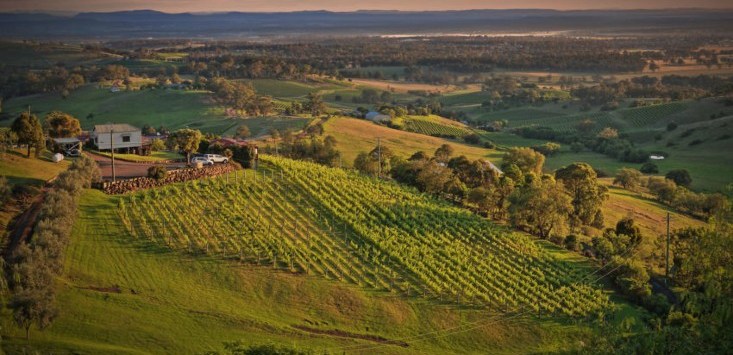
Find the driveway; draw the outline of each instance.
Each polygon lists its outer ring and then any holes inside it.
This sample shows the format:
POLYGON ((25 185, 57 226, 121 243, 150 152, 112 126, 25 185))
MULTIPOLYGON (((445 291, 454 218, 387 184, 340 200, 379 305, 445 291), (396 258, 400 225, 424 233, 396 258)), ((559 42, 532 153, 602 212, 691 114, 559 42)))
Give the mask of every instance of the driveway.
MULTIPOLYGON (((115 174, 117 178, 127 178, 147 176, 147 171, 150 166, 158 166, 163 165, 169 170, 182 168, 186 166, 186 164, 181 162, 175 163, 158 164, 152 163, 134 163, 115 159, 115 174)), ((85 152, 97 162, 104 180, 112 180, 112 169, 111 158, 104 156, 88 152, 85 152)))

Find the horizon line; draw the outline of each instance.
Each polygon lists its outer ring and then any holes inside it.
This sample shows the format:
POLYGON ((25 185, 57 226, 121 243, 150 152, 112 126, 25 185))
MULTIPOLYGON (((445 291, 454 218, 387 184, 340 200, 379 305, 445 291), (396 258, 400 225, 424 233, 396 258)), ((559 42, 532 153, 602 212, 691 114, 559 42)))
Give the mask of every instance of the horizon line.
POLYGON ((588 12, 611 11, 691 11, 695 10, 700 11, 733 11, 733 6, 729 7, 677 7, 655 8, 588 8, 566 9, 536 8, 484 8, 462 9, 426 10, 371 9, 360 9, 348 11, 343 11, 323 9, 315 10, 271 11, 243 11, 239 10, 171 12, 149 8, 141 8, 121 10, 99 11, 72 11, 50 10, 37 9, 33 10, 12 10, 8 11, 0 10, 0 14, 39 14, 56 15, 63 14, 67 15, 90 14, 103 14, 133 12, 141 12, 145 11, 171 15, 182 15, 186 14, 195 15, 208 15, 237 13, 250 14, 273 14, 306 13, 322 12, 326 13, 343 14, 363 12, 415 13, 463 12, 494 11, 511 11, 524 10, 541 11, 564 12, 588 12))

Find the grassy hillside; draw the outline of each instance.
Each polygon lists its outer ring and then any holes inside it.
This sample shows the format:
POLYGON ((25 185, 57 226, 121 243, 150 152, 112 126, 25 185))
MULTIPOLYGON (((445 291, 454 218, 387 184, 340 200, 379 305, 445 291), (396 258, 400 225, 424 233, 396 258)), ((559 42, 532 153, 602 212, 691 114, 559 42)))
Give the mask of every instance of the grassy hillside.
POLYGON ((377 145, 377 137, 381 138, 382 143, 396 153, 406 158, 416 152, 421 150, 431 154, 441 145, 446 143, 452 145, 455 149, 455 155, 465 155, 471 159, 485 158, 495 161, 501 158, 501 152, 464 144, 456 141, 388 128, 365 120, 345 117, 335 117, 330 119, 324 124, 325 134, 334 136, 338 142, 338 149, 342 152, 344 164, 350 165, 359 153, 371 151, 377 145))
MULTIPOLYGON (((11 186, 20 185, 37 187, 41 187, 46 181, 54 177, 64 170, 68 168, 69 160, 64 160, 56 164, 51 161, 51 153, 47 151, 38 160, 32 154, 31 158, 25 158, 25 150, 12 150, 4 154, 0 154, 0 176, 6 177, 11 186)), ((24 206, 19 205, 16 203, 10 202, 0 207, 0 236, 2 236, 5 229, 10 222, 15 216, 23 211, 24 206)))
POLYGON ((233 134, 238 126, 244 124, 248 126, 253 135, 264 134, 271 128, 300 130, 307 120, 298 118, 258 117, 243 119, 230 118, 226 116, 223 107, 214 104, 209 92, 165 89, 113 92, 90 84, 71 93, 65 100, 58 94, 43 94, 11 99, 4 106, 4 120, 0 121, 0 125, 8 126, 17 115, 31 106, 31 110, 42 119, 49 111, 58 110, 67 112, 80 119, 83 129, 91 129, 95 124, 116 123, 127 123, 140 127, 147 124, 157 128, 162 125, 169 129, 192 128, 217 134, 233 134))
MULTIPOLYGON (((375 236, 392 263, 403 262, 402 275, 383 275, 397 280, 428 261, 400 259, 404 249, 413 243, 444 242, 444 253, 435 248, 414 251, 446 259, 437 265, 463 274, 471 270, 451 267, 461 248, 487 248, 489 257, 466 253, 469 260, 496 265, 474 268, 497 276, 486 277, 486 282, 516 289, 507 299, 522 302, 522 289, 534 293, 553 283, 593 278, 573 255, 518 235, 511 238, 477 217, 397 186, 307 164, 265 158, 269 177, 260 176, 256 185, 251 170, 247 181, 222 178, 121 197, 108 196, 94 190, 84 193, 67 256, 64 276, 58 280, 61 315, 46 332, 33 331, 30 343, 21 338, 22 333, 5 319, 3 349, 10 353, 34 350, 83 353, 196 353, 222 349, 222 342, 240 340, 247 344, 273 343, 328 352, 406 353, 512 353, 568 351, 582 346, 582 339, 595 331, 583 322, 537 318, 533 311, 519 316, 505 315, 494 308, 457 306, 452 297, 443 300, 399 292, 402 283, 394 281, 395 290, 374 287, 347 281, 352 278, 366 280, 372 269, 356 267, 372 263, 357 250, 375 236), (247 226, 260 228, 253 236, 262 241, 265 226, 279 227, 283 215, 297 219, 299 234, 273 235, 270 242, 287 243, 311 231, 309 241, 319 250, 311 274, 291 270, 284 258, 273 265, 266 255, 257 267, 248 250, 242 264, 230 247, 250 239, 247 226), (208 254, 200 250, 191 251, 167 240, 169 235, 209 238, 215 230, 223 244, 213 243, 208 254), (369 234, 385 213, 399 213, 399 205, 416 206, 402 211, 411 215, 402 226, 387 218, 383 228, 403 235, 394 239, 369 234), (323 219, 345 217, 351 232, 348 243, 338 233, 338 222, 332 233, 323 219), (334 261, 345 280, 316 272, 317 267, 334 261), (470 222, 482 228, 467 234, 455 233, 452 226, 470 222), (206 220, 188 219, 189 213, 202 209, 214 209, 206 220), (285 188, 277 169, 287 167, 288 180, 299 189, 285 188), (251 224, 255 211, 269 210, 256 225, 251 224), (338 183, 361 184, 357 189, 334 189, 338 183), (428 224, 409 227, 409 218, 420 218, 428 224), (534 270, 546 272, 528 281, 508 281, 526 279, 534 270), (367 336, 382 336, 382 343, 357 338, 367 336), (344 208, 368 209, 357 214, 342 212, 344 208), (382 204, 366 199, 368 190, 373 194, 382 204), (134 225, 125 223, 125 218, 140 218, 134 225), (292 209, 305 203, 316 209, 292 209), (386 340, 401 342, 402 346, 384 344, 386 340), (413 237, 408 228, 421 229, 413 237), (340 336, 318 333, 339 331, 340 336), (424 220, 422 216, 446 216, 424 220), (217 252, 213 245, 227 247, 217 252)), ((584 292, 564 296, 583 310, 595 303, 582 301, 584 292)), ((554 297, 564 288, 556 288, 542 297, 554 297)), ((622 305, 618 315, 635 313, 622 305)), ((460 280, 469 284, 480 274, 460 280)), ((444 282, 459 282, 448 277, 444 282)))
MULTIPOLYGON (((605 112, 595 109, 589 112, 579 112, 575 107, 564 109, 558 104, 515 108, 501 111, 489 112, 476 108, 477 113, 468 112, 470 117, 477 117, 486 121, 505 119, 509 122, 509 129, 527 126, 547 126, 559 131, 571 131, 582 120, 589 119, 595 122, 596 131, 608 126, 619 130, 620 134, 633 142, 636 146, 649 152, 662 152, 667 154, 667 158, 656 162, 662 174, 674 169, 688 169, 693 179, 692 189, 712 191, 719 190, 733 181, 733 157, 728 152, 733 149, 733 108, 728 107, 715 98, 696 101, 672 102, 651 106, 630 108, 627 101, 619 110, 605 112), (676 129, 666 130, 669 123, 678 124, 676 129)), ((586 162, 612 176, 621 167, 639 168, 641 164, 624 163, 604 155, 587 151, 573 154, 566 145, 559 154, 547 159, 547 168, 555 169, 577 161, 586 162)), ((483 134, 486 138, 505 146, 519 145, 528 146, 544 143, 542 141, 525 139, 506 132, 483 134)))

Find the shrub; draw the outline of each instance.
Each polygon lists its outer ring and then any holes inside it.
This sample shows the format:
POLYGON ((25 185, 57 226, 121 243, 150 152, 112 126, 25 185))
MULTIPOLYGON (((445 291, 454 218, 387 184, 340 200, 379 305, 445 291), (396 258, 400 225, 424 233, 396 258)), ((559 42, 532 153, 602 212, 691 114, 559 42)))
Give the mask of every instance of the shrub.
POLYGON ((678 126, 677 123, 673 122, 671 122, 666 126, 667 131, 672 131, 676 129, 677 129, 678 126))
POLYGON ((159 181, 165 179, 167 175, 167 171, 165 167, 163 166, 155 165, 150 167, 149 167, 147 171, 147 176, 152 179, 159 181))
POLYGON ((484 141, 483 143, 483 147, 489 149, 495 149, 497 147, 495 143, 492 141, 484 141))
POLYGON ((665 178, 674 181, 677 185, 682 186, 689 187, 692 182, 692 179, 689 173, 686 169, 676 169, 668 172, 665 176, 665 178))
POLYGON ((645 163, 641 166, 640 171, 645 174, 655 174, 659 172, 658 166, 654 163, 652 162, 649 162, 645 163))
POLYGON ((477 145, 478 144, 481 142, 481 137, 477 134, 473 133, 465 136, 463 138, 464 141, 469 144, 473 144, 477 145))

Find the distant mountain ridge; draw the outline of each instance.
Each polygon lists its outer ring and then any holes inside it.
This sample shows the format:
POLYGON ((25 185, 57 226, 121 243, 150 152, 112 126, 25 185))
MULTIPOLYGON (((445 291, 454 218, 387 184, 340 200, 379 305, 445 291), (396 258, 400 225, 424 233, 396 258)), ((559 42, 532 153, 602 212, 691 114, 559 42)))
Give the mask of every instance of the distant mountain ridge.
POLYGON ((208 38, 227 39, 268 36, 301 35, 352 35, 464 33, 527 32, 545 31, 624 32, 647 30, 681 31, 685 30, 714 29, 719 33, 733 29, 733 10, 678 9, 662 10, 583 10, 567 11, 532 9, 509 10, 468 10, 446 11, 377 11, 367 10, 351 12, 312 11, 290 12, 267 12, 167 13, 151 10, 138 10, 114 12, 85 12, 70 16, 65 16, 37 13, 0 13, 0 28, 3 38, 41 39, 50 38, 86 39, 155 38, 208 38))

